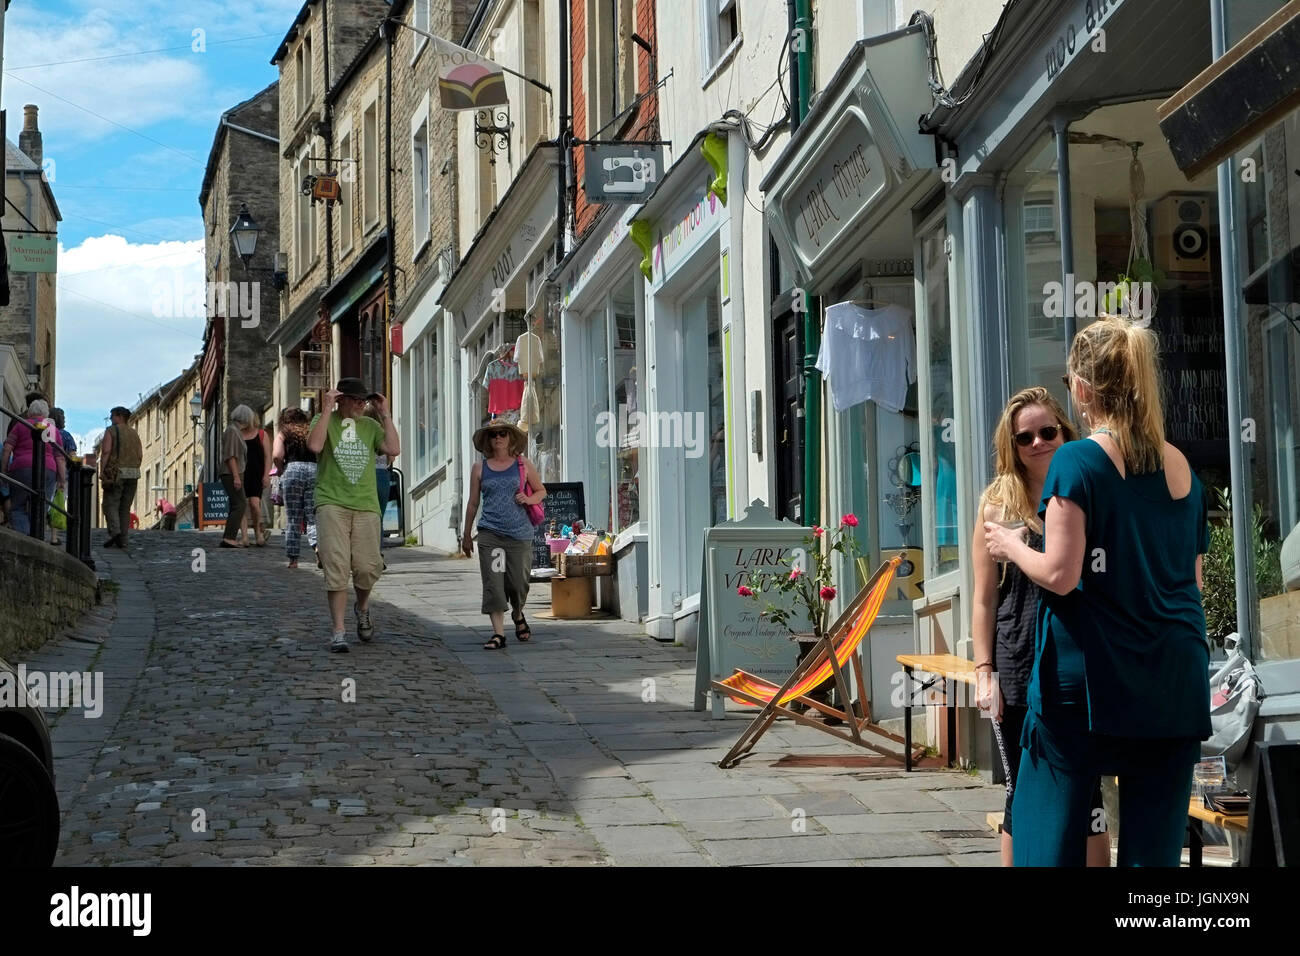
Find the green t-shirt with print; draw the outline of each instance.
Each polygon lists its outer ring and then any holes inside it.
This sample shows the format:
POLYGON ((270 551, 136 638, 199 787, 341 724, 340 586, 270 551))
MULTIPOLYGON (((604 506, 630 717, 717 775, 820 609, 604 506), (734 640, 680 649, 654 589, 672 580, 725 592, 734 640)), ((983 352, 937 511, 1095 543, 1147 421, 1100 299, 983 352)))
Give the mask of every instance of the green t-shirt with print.
MULTIPOLYGON (((318 459, 315 493, 315 505, 336 505, 352 510, 380 513, 375 472, 376 450, 384 443, 384 429, 378 422, 364 415, 355 419, 343 419, 336 413, 329 422, 327 438, 318 459)), ((319 419, 317 415, 312 422, 312 428, 319 419)))

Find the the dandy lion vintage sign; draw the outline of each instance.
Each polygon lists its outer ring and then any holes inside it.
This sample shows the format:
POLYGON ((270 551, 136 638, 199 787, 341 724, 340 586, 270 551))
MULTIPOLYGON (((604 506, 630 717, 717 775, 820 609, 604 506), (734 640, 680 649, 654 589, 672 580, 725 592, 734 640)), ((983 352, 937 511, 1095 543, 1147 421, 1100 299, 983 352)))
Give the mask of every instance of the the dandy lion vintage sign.
POLYGON ((35 273, 57 273, 57 237, 52 235, 13 234, 9 239, 8 248, 9 267, 12 272, 35 273))

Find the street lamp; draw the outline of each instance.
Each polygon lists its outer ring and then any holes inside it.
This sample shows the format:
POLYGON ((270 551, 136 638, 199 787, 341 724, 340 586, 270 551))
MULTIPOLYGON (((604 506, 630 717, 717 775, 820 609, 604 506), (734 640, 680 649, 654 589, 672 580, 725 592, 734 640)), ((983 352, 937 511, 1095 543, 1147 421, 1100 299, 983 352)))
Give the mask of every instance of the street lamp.
POLYGON ((261 229, 252 219, 245 203, 241 203, 240 212, 229 232, 237 254, 243 262, 246 271, 254 254, 261 229))

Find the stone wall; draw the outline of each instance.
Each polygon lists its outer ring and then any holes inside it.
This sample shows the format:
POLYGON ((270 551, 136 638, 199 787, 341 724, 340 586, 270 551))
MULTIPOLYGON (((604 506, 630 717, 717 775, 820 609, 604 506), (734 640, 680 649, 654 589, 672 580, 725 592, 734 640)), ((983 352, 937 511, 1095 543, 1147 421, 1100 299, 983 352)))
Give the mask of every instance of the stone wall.
POLYGON ((98 578, 92 571, 61 548, 55 548, 4 527, 0 529, 0 623, 0 657, 13 662, 23 660, 66 627, 76 624, 83 613, 97 601, 98 578))

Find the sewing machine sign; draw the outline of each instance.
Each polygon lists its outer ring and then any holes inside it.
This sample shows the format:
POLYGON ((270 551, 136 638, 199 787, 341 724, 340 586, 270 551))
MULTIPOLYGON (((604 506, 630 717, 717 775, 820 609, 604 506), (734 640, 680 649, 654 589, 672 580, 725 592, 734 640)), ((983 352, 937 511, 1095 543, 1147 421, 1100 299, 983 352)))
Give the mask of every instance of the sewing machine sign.
POLYGON ((586 146, 584 150, 585 163, 584 190, 589 201, 593 203, 640 203, 653 191, 663 173, 663 147, 630 141, 586 146))

